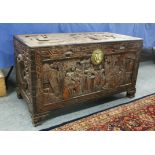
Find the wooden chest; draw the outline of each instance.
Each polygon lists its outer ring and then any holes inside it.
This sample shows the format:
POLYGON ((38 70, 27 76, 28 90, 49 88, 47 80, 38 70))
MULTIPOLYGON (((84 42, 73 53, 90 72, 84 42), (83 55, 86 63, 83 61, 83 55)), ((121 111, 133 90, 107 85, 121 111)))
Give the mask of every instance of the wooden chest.
POLYGON ((29 109, 32 115, 32 120, 35 126, 53 110, 61 108, 68 104, 78 103, 88 101, 126 91, 128 96, 130 97, 134 96, 136 89, 135 87, 139 62, 139 57, 143 42, 142 39, 128 36, 110 33, 104 32, 106 33, 77 33, 55 34, 21 35, 14 36, 14 43, 16 63, 17 90, 17 94, 19 98, 23 97, 27 101, 29 109))

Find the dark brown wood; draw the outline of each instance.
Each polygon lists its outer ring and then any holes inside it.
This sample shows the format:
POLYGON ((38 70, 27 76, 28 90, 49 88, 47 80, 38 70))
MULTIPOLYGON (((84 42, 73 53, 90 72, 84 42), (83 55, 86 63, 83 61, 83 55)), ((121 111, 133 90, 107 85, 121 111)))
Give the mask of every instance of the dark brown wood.
POLYGON ((71 34, 27 35, 14 36, 15 58, 16 64, 17 86, 17 96, 21 98, 22 97, 27 101, 29 109, 32 115, 32 120, 34 125, 38 125, 44 118, 48 116, 50 111, 64 107, 67 105, 75 104, 88 101, 126 91, 128 97, 134 97, 136 90, 136 82, 138 70, 140 52, 143 44, 142 40, 143 39, 109 33, 81 33, 77 34, 71 34), (98 52, 103 52, 100 56, 98 52), (94 50, 96 55, 94 55, 94 50), (99 63, 94 63, 95 61, 99 63))

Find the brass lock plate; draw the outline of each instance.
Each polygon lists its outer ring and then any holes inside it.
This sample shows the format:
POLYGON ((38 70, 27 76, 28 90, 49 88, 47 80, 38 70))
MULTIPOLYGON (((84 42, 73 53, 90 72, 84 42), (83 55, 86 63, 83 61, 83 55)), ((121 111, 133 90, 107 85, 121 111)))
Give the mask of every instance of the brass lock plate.
POLYGON ((102 61, 104 57, 104 54, 102 50, 100 49, 95 49, 97 50, 93 51, 91 58, 91 60, 94 65, 99 65, 102 61))

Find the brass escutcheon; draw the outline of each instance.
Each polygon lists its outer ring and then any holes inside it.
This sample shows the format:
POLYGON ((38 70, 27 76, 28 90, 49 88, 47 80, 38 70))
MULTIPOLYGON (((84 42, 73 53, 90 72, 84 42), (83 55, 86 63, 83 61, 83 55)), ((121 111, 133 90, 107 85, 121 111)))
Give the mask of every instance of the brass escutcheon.
POLYGON ((94 51, 93 52, 91 58, 92 63, 95 65, 97 65, 101 63, 103 59, 104 55, 102 51, 103 50, 97 49, 94 51))

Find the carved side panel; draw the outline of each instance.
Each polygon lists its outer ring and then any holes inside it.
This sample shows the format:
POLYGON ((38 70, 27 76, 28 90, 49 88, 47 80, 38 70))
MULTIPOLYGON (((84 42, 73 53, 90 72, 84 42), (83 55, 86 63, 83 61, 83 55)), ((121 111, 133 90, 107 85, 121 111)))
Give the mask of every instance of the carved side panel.
POLYGON ((15 53, 16 65, 16 74, 17 88, 23 95, 24 93, 24 96, 29 103, 32 103, 31 88, 31 56, 28 48, 16 40, 14 40, 15 53))

